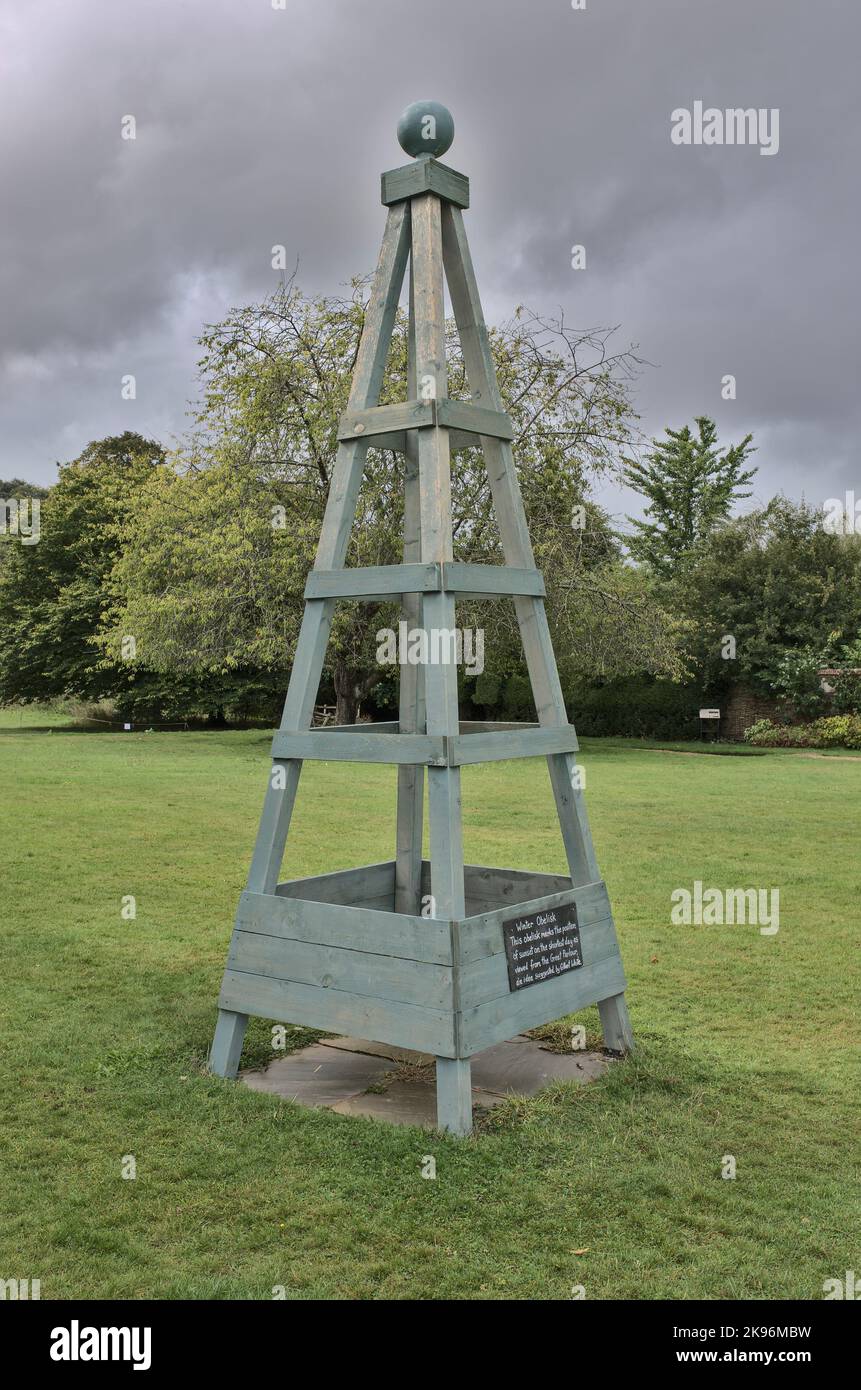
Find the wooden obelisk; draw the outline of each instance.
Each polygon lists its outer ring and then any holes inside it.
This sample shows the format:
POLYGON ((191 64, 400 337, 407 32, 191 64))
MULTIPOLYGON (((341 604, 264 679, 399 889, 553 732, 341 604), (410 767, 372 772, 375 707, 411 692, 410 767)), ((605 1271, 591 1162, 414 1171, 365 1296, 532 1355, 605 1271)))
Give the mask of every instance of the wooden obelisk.
POLYGON ((382 202, 390 209, 337 453, 316 559, 305 589, 306 604, 246 890, 240 901, 221 993, 210 1067, 218 1076, 235 1077, 249 1014, 311 1026, 432 1053, 436 1057, 438 1125, 461 1136, 472 1129, 470 1056, 529 1028, 597 1002, 606 1047, 622 1053, 632 1046, 622 965, 606 888, 599 876, 575 759, 577 740, 565 710, 544 604, 545 587, 534 562, 512 451, 513 427, 503 408, 464 228, 469 180, 438 160, 453 140, 453 118, 436 102, 418 102, 403 113, 399 141, 415 162, 382 175, 382 202), (402 667, 398 721, 314 730, 310 728, 335 604, 397 598, 411 627, 444 634, 455 632, 457 599, 479 596, 514 602, 538 718, 536 725, 459 722, 456 667, 448 660, 402 667), (399 766, 395 858, 371 866, 278 883, 302 762, 309 759, 391 763, 399 766), (472 762, 546 756, 570 873, 566 876, 463 865, 460 768, 472 762), (367 449, 376 445, 405 454, 405 531, 402 565, 344 568, 367 449), (506 565, 458 564, 452 556, 451 452, 478 444, 482 447, 506 565), (386 356, 409 259, 409 399, 401 404, 378 406, 386 356), (444 276, 447 280, 472 397, 461 402, 448 398, 445 346, 444 276), (430 859, 421 860, 425 768, 427 772, 430 859))

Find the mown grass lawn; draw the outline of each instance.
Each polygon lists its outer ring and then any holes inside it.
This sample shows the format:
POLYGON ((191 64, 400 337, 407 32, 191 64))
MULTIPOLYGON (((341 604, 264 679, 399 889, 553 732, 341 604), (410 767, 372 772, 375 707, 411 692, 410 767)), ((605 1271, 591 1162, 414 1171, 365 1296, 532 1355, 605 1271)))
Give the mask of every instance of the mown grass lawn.
MULTIPOLYGON (((3 960, 0 1278, 41 1278, 42 1297, 270 1298, 277 1284, 292 1298, 565 1298, 581 1283, 588 1298, 821 1298, 823 1281, 861 1267, 858 1213, 858 953, 861 762, 793 757, 685 757, 601 741, 586 744, 587 796, 597 849, 616 912, 639 1051, 589 1088, 557 1087, 535 1099, 505 1103, 468 1142, 299 1108, 206 1076, 203 1068, 236 900, 244 881, 267 773, 269 735, 263 732, 93 734, 39 731, 12 716, 0 730, 3 960), (670 926, 670 892, 697 879, 719 887, 779 887, 780 931, 766 938, 754 927, 670 926), (120 918, 121 897, 137 899, 137 920, 120 918), (423 1155, 437 1157, 436 1181, 421 1178, 423 1155), (136 1157, 137 1179, 121 1178, 123 1155, 136 1157), (720 1177, 725 1154, 736 1156, 736 1180, 720 1177)), ((285 874, 292 876, 389 858, 393 839, 394 769, 308 764, 305 769, 285 874)), ((544 764, 522 762, 464 770, 467 860, 565 871, 544 764)), ((250 1030, 246 1061, 268 1057, 268 1026, 258 1021, 250 1030)))

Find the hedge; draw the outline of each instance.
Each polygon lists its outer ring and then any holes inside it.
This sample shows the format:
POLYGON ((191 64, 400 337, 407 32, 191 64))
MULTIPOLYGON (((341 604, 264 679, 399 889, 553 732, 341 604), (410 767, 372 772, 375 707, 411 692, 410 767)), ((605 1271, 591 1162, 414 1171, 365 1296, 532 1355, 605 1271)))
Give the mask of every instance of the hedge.
POLYGON ((696 739, 700 733, 698 712, 704 700, 699 687, 644 677, 633 677, 606 682, 600 685, 582 686, 565 692, 569 714, 579 733, 588 736, 648 737, 667 740, 696 739))
POLYGON ((767 719, 760 720, 744 732, 745 741, 757 747, 805 747, 820 748, 843 747, 850 749, 861 749, 861 715, 845 714, 820 719, 804 724, 787 725, 775 724, 767 719))

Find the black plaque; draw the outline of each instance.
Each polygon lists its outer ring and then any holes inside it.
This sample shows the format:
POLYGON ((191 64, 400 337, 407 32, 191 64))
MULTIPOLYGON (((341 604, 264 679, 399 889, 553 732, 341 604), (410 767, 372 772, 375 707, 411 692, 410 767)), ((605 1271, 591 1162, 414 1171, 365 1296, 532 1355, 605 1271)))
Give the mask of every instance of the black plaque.
POLYGON ((510 989, 514 991, 555 978, 583 965, 579 928, 575 903, 571 903, 553 908, 547 908, 529 915, 515 917, 503 922, 503 930, 510 989))

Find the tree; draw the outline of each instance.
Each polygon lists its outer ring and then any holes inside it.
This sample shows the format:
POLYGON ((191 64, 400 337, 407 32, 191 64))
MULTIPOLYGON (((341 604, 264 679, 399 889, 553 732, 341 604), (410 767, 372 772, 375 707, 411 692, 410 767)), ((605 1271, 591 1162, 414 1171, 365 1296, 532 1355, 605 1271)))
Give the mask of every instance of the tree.
POLYGON ((665 440, 653 440, 653 448, 644 460, 626 459, 623 476, 630 486, 648 500, 644 520, 628 518, 635 530, 627 542, 632 557, 647 564, 661 580, 671 580, 683 574, 690 564, 697 546, 728 518, 734 502, 752 495, 746 488, 757 470, 743 471, 743 466, 752 451, 750 434, 738 444, 721 451, 717 445, 717 431, 713 420, 696 416, 696 436, 687 425, 678 431, 667 428, 665 440))
POLYGON ((35 498, 42 499, 47 496, 48 488, 19 478, 7 480, 0 479, 0 499, 19 498, 35 498))
POLYGON ((20 542, 20 536, 26 536, 28 544, 38 543, 38 538, 35 542, 30 538, 40 530, 40 514, 41 500, 47 495, 48 489, 19 478, 5 480, 0 478, 0 568, 8 556, 14 544, 20 542), (32 501, 38 501, 38 508, 33 508, 32 501))
POLYGON ((38 544, 8 546, 7 561, 0 575, 0 702, 46 700, 68 695, 97 700, 129 682, 129 669, 102 667, 93 639, 100 627, 107 583, 120 548, 122 528, 151 474, 164 462, 161 445, 128 431, 124 435, 91 442, 78 458, 60 468, 59 481, 43 496, 38 544))
POLYGON ((707 685, 715 689, 737 679, 763 695, 788 694, 792 688, 803 695, 812 689, 811 659, 828 664, 840 650, 840 642, 855 639, 861 627, 861 538, 832 534, 824 528, 822 512, 778 496, 766 507, 725 523, 702 543, 678 593, 683 612, 690 622, 690 653, 707 685))
MULTIPOLYGON (((149 660, 164 670, 221 672, 246 663, 286 679, 302 614, 304 580, 313 559, 365 309, 365 283, 356 281, 348 298, 305 297, 291 281, 262 303, 237 310, 203 334, 200 368, 202 393, 194 428, 168 471, 153 479, 133 519, 114 577, 120 599, 107 649, 114 652, 121 630, 138 632, 149 660)), ((621 450, 630 446, 634 420, 627 389, 637 361, 632 351, 611 352, 608 330, 574 335, 562 321, 543 320, 523 310, 491 336, 503 399, 515 426, 514 456, 539 559, 552 557, 551 589, 566 598, 557 608, 559 645, 578 643, 590 611, 605 612, 612 591, 618 620, 628 620, 627 648, 646 669, 666 670, 672 641, 652 639, 669 621, 629 575, 621 580, 622 558, 603 515, 588 500, 590 478, 615 466, 621 450), (601 585, 579 585, 579 575, 601 568, 601 585), (589 525, 580 533, 578 507, 588 509, 589 525)), ((390 673, 376 663, 377 630, 398 625, 396 605, 339 604, 333 622, 328 661, 341 722, 353 723, 361 700, 390 673)), ((368 457, 347 564, 393 565, 402 559, 404 456, 372 447, 368 457)), ((461 560, 494 563, 502 561, 480 449, 465 449, 455 456, 452 493, 455 556, 461 560)), ((406 398, 407 324, 399 313, 380 403, 406 398)), ((469 397, 456 330, 447 325, 450 395, 469 397)), ((510 605, 496 605, 493 631, 500 650, 514 631, 510 605)), ((604 646, 613 646, 606 621, 604 646)))

